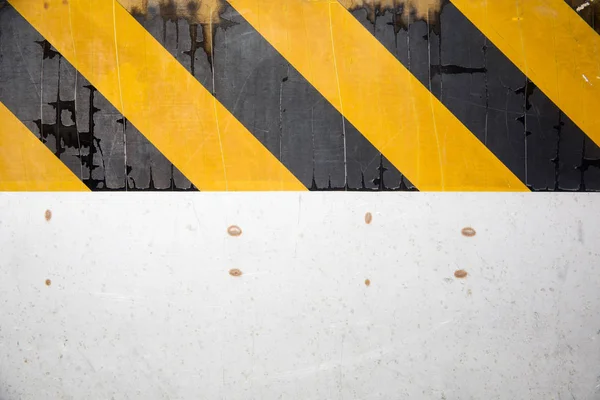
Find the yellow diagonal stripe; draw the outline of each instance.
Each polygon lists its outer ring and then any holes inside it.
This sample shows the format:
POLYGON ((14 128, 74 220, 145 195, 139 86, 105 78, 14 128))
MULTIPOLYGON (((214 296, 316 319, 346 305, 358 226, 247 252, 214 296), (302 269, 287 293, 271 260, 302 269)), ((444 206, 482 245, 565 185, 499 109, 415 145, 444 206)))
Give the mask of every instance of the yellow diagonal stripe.
POLYGON ((600 145, 600 120, 598 115, 600 108, 600 36, 591 28, 562 0, 452 0, 455 6, 473 23, 576 124, 596 143, 600 145))
POLYGON ((336 0, 228 0, 232 5, 332 104, 421 191, 453 190, 476 191, 526 191, 526 186, 509 170, 344 8, 336 0))
POLYGON ((201 190, 307 190, 226 108, 189 73, 124 9, 114 0, 9 0, 15 9, 30 23, 68 60, 185 175, 201 190))
POLYGON ((85 191, 89 190, 45 145, 36 138, 32 132, 0 102, 0 191, 85 191))

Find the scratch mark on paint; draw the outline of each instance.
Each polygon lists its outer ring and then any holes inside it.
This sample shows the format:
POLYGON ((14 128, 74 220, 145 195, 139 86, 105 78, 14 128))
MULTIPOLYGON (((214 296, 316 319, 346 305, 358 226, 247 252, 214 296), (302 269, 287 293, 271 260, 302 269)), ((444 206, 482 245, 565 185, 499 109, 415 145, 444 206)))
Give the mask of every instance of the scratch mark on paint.
MULTIPOLYGON (((116 0, 113 0, 112 4, 113 18, 114 37, 115 49, 115 55, 117 70, 117 77, 119 90, 120 102, 120 108, 119 112, 125 115, 125 109, 123 101, 122 89, 121 82, 120 65, 118 51, 117 29, 116 24, 116 0)), ((125 124, 123 124, 123 141, 124 157, 125 179, 125 191, 128 191, 128 186, 127 181, 129 173, 127 166, 127 142, 125 124)))
POLYGON ((586 8, 592 5, 592 2, 593 4, 595 0, 590 0, 586 1, 575 9, 577 10, 575 11, 579 12, 583 11, 586 8))
POLYGON ((340 103, 340 113, 342 120, 342 134, 343 138, 344 158, 344 188, 348 188, 348 180, 347 157, 347 148, 346 131, 343 102, 342 98, 340 82, 339 77, 339 73, 335 48, 333 28, 332 13, 331 8, 333 3, 329 2, 329 14, 330 30, 332 50, 333 59, 336 76, 336 81, 338 92, 339 99, 340 103))

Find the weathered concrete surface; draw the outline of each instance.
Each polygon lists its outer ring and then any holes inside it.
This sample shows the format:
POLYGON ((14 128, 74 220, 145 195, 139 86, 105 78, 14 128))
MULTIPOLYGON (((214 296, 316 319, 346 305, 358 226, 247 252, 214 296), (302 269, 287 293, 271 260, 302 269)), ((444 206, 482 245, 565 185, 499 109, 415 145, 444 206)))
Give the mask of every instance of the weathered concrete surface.
POLYGON ((600 277, 598 269, 600 230, 600 205, 594 194, 389 194, 377 196, 370 194, 129 194, 3 194, 0 198, 0 307, 0 399, 156 399, 179 398, 202 399, 386 399, 409 398, 444 399, 597 399, 600 394, 600 277), (227 233, 232 224, 243 231, 238 237, 227 233))

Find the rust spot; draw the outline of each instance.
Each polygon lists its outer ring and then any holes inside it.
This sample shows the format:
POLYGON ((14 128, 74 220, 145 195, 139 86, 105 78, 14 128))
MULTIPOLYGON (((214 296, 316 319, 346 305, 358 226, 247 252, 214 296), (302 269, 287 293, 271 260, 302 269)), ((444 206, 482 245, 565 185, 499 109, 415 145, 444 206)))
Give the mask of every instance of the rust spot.
POLYGON ((48 2, 44 2, 44 8, 47 9, 49 8, 49 3, 48 2))
POLYGON ((46 279, 45 282, 46 286, 50 286, 52 282, 51 281, 50 279, 46 279))
POLYGON ((371 282, 369 279, 365 279, 365 282, 364 282, 367 287, 369 287, 371 283, 371 282))
POLYGON ((476 235, 476 230, 471 227, 466 227, 461 230, 462 235, 466 237, 472 237, 476 235))
POLYGON ((235 269, 231 269, 229 270, 229 274, 234 277, 237 277, 242 276, 242 271, 236 268, 235 269))
POLYGON ((372 221, 372 214, 369 212, 368 211, 365 215, 365 222, 366 224, 370 224, 372 221))
POLYGON ((466 278, 468 274, 465 270, 460 269, 455 271, 454 274, 455 277, 461 279, 466 278))
POLYGON ((228 234, 235 237, 240 236, 242 233, 242 231, 240 227, 236 225, 231 225, 227 230, 228 234))
MULTIPOLYGON (((156 0, 152 3, 158 3, 159 9, 164 22, 169 21, 177 22, 180 18, 186 19, 189 25, 190 42, 191 48, 183 52, 190 57, 192 74, 194 74, 195 68, 195 56, 197 49, 203 48, 212 70, 215 36, 218 28, 226 29, 236 23, 221 17, 228 7, 224 0, 156 0), (201 40, 199 40, 198 29, 199 24, 202 32, 201 40)), ((135 16, 146 16, 152 7, 148 0, 119 0, 119 3, 135 16)))
POLYGON ((50 210, 46 210, 44 215, 46 220, 46 221, 50 221, 52 217, 52 212, 50 210))
POLYGON ((367 19, 374 25, 377 18, 383 16, 388 11, 393 15, 392 26, 393 24, 396 32, 401 27, 407 27, 410 21, 419 20, 424 20, 430 24, 435 24, 438 18, 442 5, 442 0, 339 0, 342 6, 351 11, 359 9, 364 9, 367 13, 367 19))

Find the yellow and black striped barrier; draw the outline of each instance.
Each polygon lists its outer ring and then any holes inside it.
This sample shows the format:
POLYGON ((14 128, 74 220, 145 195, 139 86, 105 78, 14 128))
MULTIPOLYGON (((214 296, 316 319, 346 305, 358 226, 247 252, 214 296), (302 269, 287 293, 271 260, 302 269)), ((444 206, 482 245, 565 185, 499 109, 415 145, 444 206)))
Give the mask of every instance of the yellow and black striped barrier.
POLYGON ((0 190, 150 190, 253 191, 308 190, 534 191, 600 191, 600 39, 587 22, 600 8, 595 2, 555 0, 451 0, 228 0, 8 0, 0 9, 0 190))

